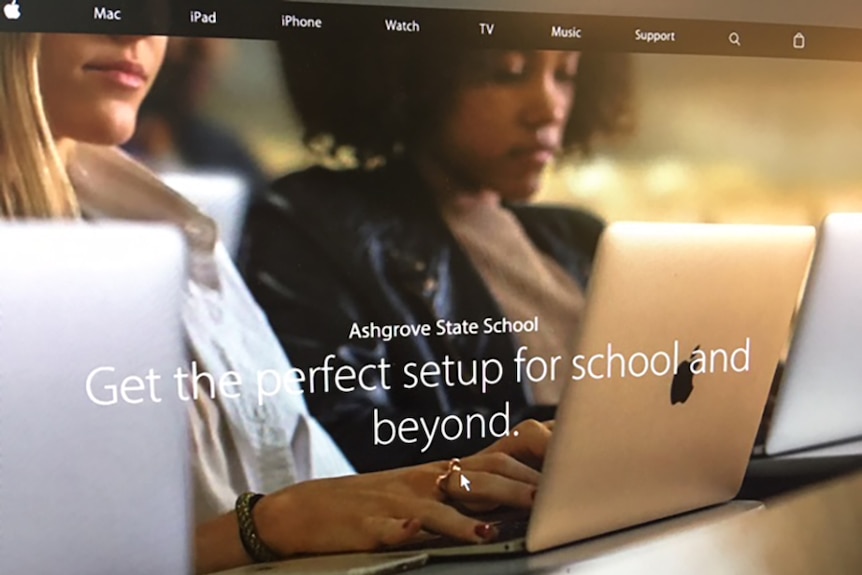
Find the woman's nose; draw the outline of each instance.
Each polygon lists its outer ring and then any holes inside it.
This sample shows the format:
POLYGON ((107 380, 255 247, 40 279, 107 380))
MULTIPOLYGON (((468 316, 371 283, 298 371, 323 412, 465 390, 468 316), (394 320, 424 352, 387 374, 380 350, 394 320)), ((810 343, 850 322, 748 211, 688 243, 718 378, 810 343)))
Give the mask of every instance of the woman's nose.
POLYGON ((562 85, 552 76, 538 79, 530 85, 523 113, 524 120, 532 129, 548 125, 560 124, 565 121, 571 102, 573 88, 562 85))

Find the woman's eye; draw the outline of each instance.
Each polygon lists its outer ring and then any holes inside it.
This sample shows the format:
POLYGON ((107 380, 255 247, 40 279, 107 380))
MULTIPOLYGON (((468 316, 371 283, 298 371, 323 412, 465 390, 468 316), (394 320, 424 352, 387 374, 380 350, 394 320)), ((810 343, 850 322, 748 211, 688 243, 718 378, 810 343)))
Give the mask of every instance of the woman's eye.
POLYGON ((556 77, 559 82, 568 83, 576 83, 578 76, 577 72, 572 71, 568 70, 562 70, 557 72, 556 77))

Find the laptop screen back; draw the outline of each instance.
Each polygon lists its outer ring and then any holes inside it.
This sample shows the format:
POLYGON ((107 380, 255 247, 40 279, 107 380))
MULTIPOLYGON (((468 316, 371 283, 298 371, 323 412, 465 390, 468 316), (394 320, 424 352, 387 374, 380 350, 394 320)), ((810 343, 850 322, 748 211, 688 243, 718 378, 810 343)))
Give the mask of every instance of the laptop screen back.
POLYGON ((777 454, 840 442, 862 437, 862 356, 859 352, 859 343, 862 339, 862 269, 856 263, 862 250, 862 214, 831 214, 821 225, 818 244, 783 376, 776 398, 765 446, 767 455, 777 454))
POLYGON ((126 573, 140 575, 188 573, 190 565, 189 531, 191 514, 187 475, 188 447, 184 406, 176 400, 171 374, 184 363, 184 347, 179 319, 185 268, 185 246, 176 231, 161 227, 70 224, 0 224, 0 409, 0 564, 5 573, 76 574, 126 573))

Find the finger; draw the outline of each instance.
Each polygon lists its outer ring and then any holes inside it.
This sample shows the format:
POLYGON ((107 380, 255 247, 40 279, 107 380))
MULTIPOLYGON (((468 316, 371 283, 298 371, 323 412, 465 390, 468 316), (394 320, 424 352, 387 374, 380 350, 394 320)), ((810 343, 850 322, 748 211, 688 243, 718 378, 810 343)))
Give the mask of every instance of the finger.
POLYGON ((498 535, 498 531, 493 525, 472 519, 458 512, 455 508, 440 502, 428 502, 420 516, 422 523, 425 528, 438 534, 451 537, 462 541, 476 543, 486 543, 494 540, 498 535))
POLYGON ((548 429, 548 430, 553 431, 555 424, 555 420, 548 420, 541 423, 548 429))
POLYGON ((376 548, 383 546, 395 546, 403 544, 407 542, 413 537, 418 534, 422 527, 421 521, 417 519, 399 519, 395 518, 370 516, 363 519, 363 531, 368 534, 371 540, 371 547, 376 548))
POLYGON ((453 472, 443 486, 445 491, 451 499, 468 504, 474 503, 485 504, 492 503, 498 506, 506 506, 529 510, 532 506, 536 490, 535 484, 527 483, 511 479, 492 473, 476 471, 463 473, 453 472), (462 478, 467 479, 465 483, 462 478))
POLYGON ((470 471, 480 471, 497 474, 520 482, 537 485, 542 477, 540 472, 503 452, 497 452, 469 457, 462 460, 462 470, 466 473, 470 471))
POLYGON ((551 436, 551 431, 546 425, 533 420, 528 420, 515 427, 509 435, 499 440, 479 454, 496 453, 505 453, 535 469, 541 468, 551 436))
POLYGON ((508 439, 512 440, 511 446, 507 446, 507 452, 517 459, 525 463, 532 464, 543 462, 551 436, 551 430, 545 425, 534 420, 527 420, 515 427, 508 439))

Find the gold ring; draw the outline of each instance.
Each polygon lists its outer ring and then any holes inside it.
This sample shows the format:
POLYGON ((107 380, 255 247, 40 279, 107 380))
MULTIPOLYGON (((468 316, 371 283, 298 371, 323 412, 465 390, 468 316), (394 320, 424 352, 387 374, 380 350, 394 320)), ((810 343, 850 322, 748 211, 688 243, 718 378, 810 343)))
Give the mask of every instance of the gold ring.
POLYGON ((440 475, 436 479, 436 485, 441 491, 445 491, 443 487, 444 482, 446 482, 452 474, 458 472, 459 474, 462 470, 461 463, 459 458, 452 458, 449 462, 448 467, 446 472, 440 475))

